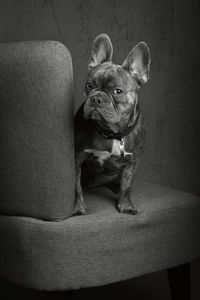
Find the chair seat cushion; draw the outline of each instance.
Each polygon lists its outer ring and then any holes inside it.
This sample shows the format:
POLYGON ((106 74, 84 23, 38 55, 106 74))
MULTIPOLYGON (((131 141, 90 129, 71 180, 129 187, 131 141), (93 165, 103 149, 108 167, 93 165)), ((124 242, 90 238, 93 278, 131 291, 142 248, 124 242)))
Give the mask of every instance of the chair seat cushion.
POLYGON ((116 197, 110 192, 104 189, 96 189, 85 194, 88 214, 84 216, 75 216, 58 222, 41 220, 29 217, 5 216, 0 216, 0 238, 1 242, 0 253, 0 276, 27 287, 45 290, 67 290, 102 285, 127 279, 184 263, 198 257, 200 250, 199 236, 200 228, 200 200, 197 196, 178 190, 146 182, 138 182, 134 184, 132 193, 135 205, 139 212, 136 216, 119 213, 116 208, 116 197))

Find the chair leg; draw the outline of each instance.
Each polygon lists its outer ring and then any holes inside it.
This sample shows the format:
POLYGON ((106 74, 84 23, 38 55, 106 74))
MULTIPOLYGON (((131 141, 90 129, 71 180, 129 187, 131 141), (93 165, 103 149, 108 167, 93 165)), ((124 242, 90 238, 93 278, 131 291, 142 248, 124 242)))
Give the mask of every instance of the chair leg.
POLYGON ((190 263, 187 263, 182 265, 171 268, 167 270, 168 274, 168 278, 170 291, 171 297, 172 300, 179 300, 177 299, 186 300, 190 300, 191 298, 191 292, 190 273, 190 263))

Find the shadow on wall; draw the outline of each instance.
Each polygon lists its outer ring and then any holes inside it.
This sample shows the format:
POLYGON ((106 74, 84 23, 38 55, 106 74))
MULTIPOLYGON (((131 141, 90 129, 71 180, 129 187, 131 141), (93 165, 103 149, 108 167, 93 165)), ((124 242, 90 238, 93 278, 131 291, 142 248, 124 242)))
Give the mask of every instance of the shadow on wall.
POLYGON ((199 139, 200 120, 199 116, 200 108, 199 93, 200 89, 199 78, 199 51, 195 42, 199 37, 199 23, 197 11, 198 1, 182 1, 168 0, 164 1, 156 0, 147 1, 143 0, 103 0, 99 1, 93 0, 78 0, 70 1, 58 0, 30 1, 23 0, 19 1, 10 1, 2 0, 0 4, 0 41, 4 42, 24 40, 31 40, 48 39, 61 41, 69 48, 73 59, 75 87, 75 111, 83 100, 83 91, 87 70, 87 64, 90 54, 93 39, 100 33, 105 32, 111 37, 114 48, 114 61, 120 64, 135 44, 142 40, 148 43, 152 56, 152 65, 150 79, 147 85, 142 88, 140 95, 140 100, 147 127, 148 137, 138 176, 143 179, 176 187, 195 193, 200 195, 200 160, 198 143, 199 139))

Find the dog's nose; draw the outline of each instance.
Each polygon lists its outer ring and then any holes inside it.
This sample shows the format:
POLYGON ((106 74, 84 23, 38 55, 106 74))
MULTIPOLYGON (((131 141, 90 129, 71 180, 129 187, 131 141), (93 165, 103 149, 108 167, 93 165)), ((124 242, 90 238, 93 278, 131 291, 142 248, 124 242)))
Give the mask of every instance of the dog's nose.
POLYGON ((103 101, 103 99, 100 99, 102 98, 97 95, 95 96, 93 96, 90 101, 91 101, 92 104, 96 105, 100 105, 103 101))

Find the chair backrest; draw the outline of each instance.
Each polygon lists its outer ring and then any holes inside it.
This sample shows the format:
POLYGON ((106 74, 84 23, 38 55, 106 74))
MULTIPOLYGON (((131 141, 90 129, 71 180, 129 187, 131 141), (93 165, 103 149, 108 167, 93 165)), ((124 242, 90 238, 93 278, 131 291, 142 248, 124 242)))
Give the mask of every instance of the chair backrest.
POLYGON ((47 220, 57 220, 67 218, 72 215, 74 198, 74 167, 73 108, 73 80, 71 56, 66 47, 59 42, 49 41, 40 41, 38 42, 25 42, 0 44, 0 214, 30 216, 47 220))

